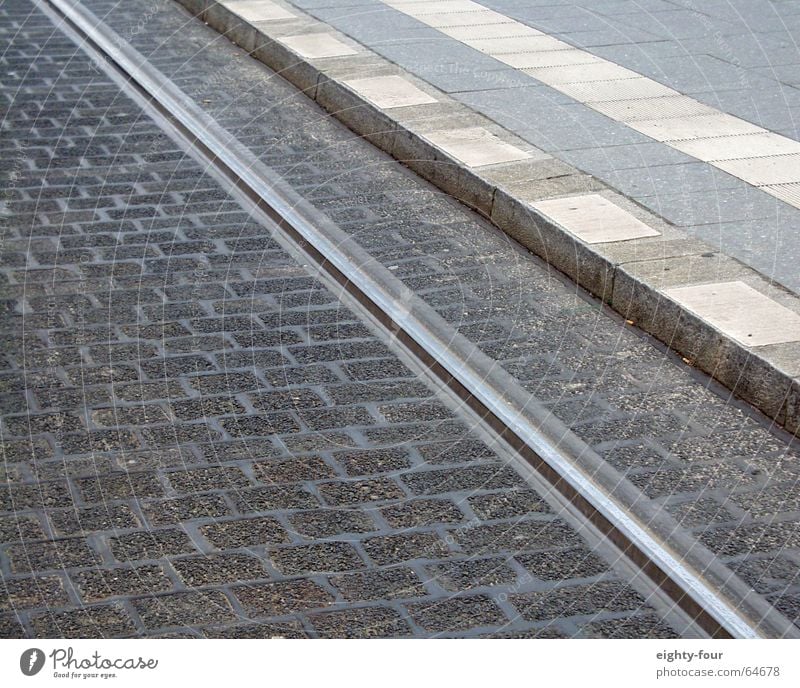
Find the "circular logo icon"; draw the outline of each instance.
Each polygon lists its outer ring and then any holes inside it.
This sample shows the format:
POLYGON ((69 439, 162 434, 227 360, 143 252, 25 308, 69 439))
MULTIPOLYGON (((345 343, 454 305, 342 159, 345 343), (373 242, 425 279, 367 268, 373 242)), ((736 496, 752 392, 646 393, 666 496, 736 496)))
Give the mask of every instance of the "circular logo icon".
POLYGON ((32 676, 38 673, 43 668, 45 661, 45 655, 43 651, 37 648, 32 648, 24 651, 20 658, 20 668, 23 674, 27 676, 32 676))

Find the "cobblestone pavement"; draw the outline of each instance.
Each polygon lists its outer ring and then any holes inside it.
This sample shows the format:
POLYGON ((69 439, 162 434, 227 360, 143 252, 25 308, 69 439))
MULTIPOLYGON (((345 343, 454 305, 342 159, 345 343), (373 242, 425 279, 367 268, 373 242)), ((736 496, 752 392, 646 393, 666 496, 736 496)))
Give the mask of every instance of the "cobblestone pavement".
POLYGON ((141 13, 103 0, 84 2, 131 42, 261 158, 435 308, 462 333, 498 361, 559 418, 648 496, 666 509, 760 593, 792 619, 800 618, 800 499, 800 453, 796 442, 714 384, 581 294, 572 283, 523 252, 479 218, 402 168, 333 120, 261 64, 248 59, 169 1, 151 3, 145 31, 136 31, 141 13), (206 60, 215 66, 215 77, 201 78, 206 60), (184 40, 174 40, 177 25, 184 40))
MULTIPOLYGON (((3 102, 2 306, 3 344, 0 377, 4 487, 0 495, 0 637, 181 637, 518 635, 523 636, 672 636, 678 633, 588 545, 574 529, 345 306, 289 255, 43 16, 24 0, 9 0, 0 7, 3 102)), ((348 171, 351 141, 339 152, 307 125, 310 111, 289 89, 258 70, 272 89, 264 97, 288 109, 254 136, 279 130, 298 113, 307 114, 275 139, 274 158, 337 216, 349 213, 355 222, 380 210, 373 183, 355 208, 333 178, 348 171), (320 153, 320 159, 302 162, 304 145, 320 153)), ((235 49, 218 41, 218 48, 193 63, 195 77, 242 62, 235 49)), ((430 221, 458 218, 467 229, 475 220, 449 202, 430 196, 430 221)), ((429 197, 428 188, 386 167, 382 193, 393 193, 390 182, 429 197)), ((407 265, 422 265, 419 256, 449 246, 436 238, 416 246, 406 237, 407 265)), ((159 5, 159 31, 180 26, 175 7, 159 5)), ((179 50, 209 39, 202 26, 191 26, 179 50)), ((425 223, 408 222, 386 236, 428 231, 425 223)), ((322 122, 326 137, 347 133, 322 122)), ((397 210, 387 195, 386 219, 397 210)))
MULTIPOLYGON (((800 210, 700 161, 604 115, 546 85, 539 80, 430 27, 379 0, 287 0, 291 4, 306 11, 424 79, 533 144, 605 182, 688 232, 747 264, 797 293, 800 289, 797 266, 800 210)), ((709 106, 795 140, 800 140, 800 121, 796 112, 800 102, 800 51, 796 39, 800 24, 800 5, 792 0, 554 0, 542 1, 482 0, 479 4, 603 59, 654 80, 709 106)))
MULTIPOLYGON (((104 78, 26 2, 3 6, 4 84, 14 100, 4 121, 5 203, 3 427, 6 479, 0 560, 5 588, 5 635, 256 634, 417 633, 671 634, 600 561, 589 556, 574 532, 452 416, 392 354, 253 224, 230 199, 104 78)), ((119 9, 106 19, 278 171, 521 380, 613 464, 678 517, 790 617, 798 614, 797 454, 788 439, 594 306, 542 265, 517 251, 483 223, 351 135, 285 84, 167 2, 119 9)), ((98 15, 111 4, 87 3, 98 15)))

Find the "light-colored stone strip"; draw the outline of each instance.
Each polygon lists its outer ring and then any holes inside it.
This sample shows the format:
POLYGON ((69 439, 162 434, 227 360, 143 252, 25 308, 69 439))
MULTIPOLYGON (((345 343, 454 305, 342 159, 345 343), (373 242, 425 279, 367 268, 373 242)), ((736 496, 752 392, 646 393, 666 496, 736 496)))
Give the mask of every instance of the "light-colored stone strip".
POLYGON ((227 8, 247 21, 272 21, 289 19, 293 19, 297 16, 285 8, 267 0, 237 0, 227 3, 227 8))
POLYGON ((586 243, 591 244, 629 240, 660 235, 660 233, 608 199, 597 194, 578 195, 536 202, 531 205, 586 243))
POLYGON ((355 91, 377 107, 384 109, 436 103, 437 99, 429 95, 406 79, 396 75, 383 76, 346 80, 343 83, 355 91))
POLYGON ((745 346, 763 346, 800 341, 800 315, 784 307, 741 281, 731 281, 665 289, 665 294, 745 346))
POLYGON ((329 33, 312 33, 295 36, 287 36, 276 39, 303 57, 313 59, 348 56, 357 54, 356 50, 345 44, 329 33))
POLYGON ((424 138, 469 167, 475 167, 505 163, 531 158, 530 154, 510 144, 506 143, 483 127, 468 127, 470 128, 441 130, 424 134, 424 138))

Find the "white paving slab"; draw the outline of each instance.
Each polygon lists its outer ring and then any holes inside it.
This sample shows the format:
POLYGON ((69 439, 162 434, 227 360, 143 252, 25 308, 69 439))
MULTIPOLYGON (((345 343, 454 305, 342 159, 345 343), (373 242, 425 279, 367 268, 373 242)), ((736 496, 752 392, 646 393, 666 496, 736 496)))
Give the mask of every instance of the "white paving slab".
POLYGON ((523 69, 526 73, 551 86, 559 86, 563 84, 581 84, 589 82, 603 82, 611 80, 636 80, 638 75, 630 70, 604 61, 600 61, 590 64, 581 64, 566 66, 559 66, 537 69, 523 69))
POLYGON ((642 120, 628 123, 630 127, 655 139, 663 142, 703 138, 741 135, 745 134, 760 133, 765 131, 757 126, 728 114, 720 113, 712 115, 650 120, 642 120))
POLYGON ((647 237, 659 236, 660 232, 649 226, 605 197, 596 194, 585 195, 539 201, 531 205, 553 220, 583 241, 590 244, 630 240, 647 237))
POLYGON ((437 13, 416 17, 421 21, 435 28, 443 27, 466 26, 471 26, 489 24, 505 24, 514 21, 506 16, 493 11, 484 9, 483 11, 471 12, 437 13))
POLYGON ((800 154, 734 160, 716 161, 715 166, 751 184, 758 186, 775 185, 795 183, 800 183, 800 154))
POLYGON ((277 40, 302 56, 311 59, 345 56, 358 54, 356 50, 342 42, 329 33, 313 33, 276 38, 277 40))
POLYGON ((390 0, 383 3, 402 11, 412 16, 421 16, 438 13, 463 12, 485 11, 487 8, 469 0, 435 0, 428 2, 401 2, 390 0))
POLYGON ((675 142, 670 144, 675 148, 701 160, 708 161, 733 160, 745 158, 779 155, 788 155, 800 153, 800 142, 769 132, 735 136, 707 138, 675 142))
POLYGON ((680 95, 678 92, 663 85, 643 77, 638 78, 584 83, 571 83, 559 85, 557 90, 581 102, 586 103, 633 99, 638 98, 649 98, 680 95))
POLYGON ((673 96, 612 101, 592 104, 592 108, 611 118, 621 122, 691 116, 716 114, 718 111, 687 96, 679 95, 673 96))
POLYGON ((532 34, 527 36, 521 36, 486 38, 467 38, 462 40, 467 45, 480 51, 492 55, 502 55, 510 53, 518 53, 575 50, 574 46, 549 36, 532 34))
POLYGON ((545 67, 553 67, 571 65, 587 65, 591 63, 603 64, 603 60, 580 50, 572 49, 570 50, 561 50, 499 54, 492 54, 496 59, 518 69, 533 69, 545 67))
POLYGON ((800 315, 787 308, 741 281, 670 288, 662 291, 669 297, 733 339, 747 346, 762 346, 781 343, 800 341, 800 315))
POLYGON ((475 39, 508 38, 512 37, 543 36, 543 33, 533 28, 518 22, 509 22, 509 23, 469 26, 439 27, 439 31, 459 41, 465 41, 475 39))
POLYGON ((247 21, 271 21, 293 19, 297 16, 286 9, 274 3, 267 0, 236 0, 238 1, 225 3, 226 7, 247 21))
POLYGON ((446 152, 470 167, 475 167, 521 160, 531 157, 528 153, 514 146, 503 141, 483 127, 471 127, 451 130, 444 130, 422 134, 425 138, 446 152))
POLYGON ((424 92, 402 77, 398 76, 382 76, 344 81, 345 84, 356 91, 366 99, 380 108, 387 109, 417 105, 429 104, 438 102, 435 98, 424 92))

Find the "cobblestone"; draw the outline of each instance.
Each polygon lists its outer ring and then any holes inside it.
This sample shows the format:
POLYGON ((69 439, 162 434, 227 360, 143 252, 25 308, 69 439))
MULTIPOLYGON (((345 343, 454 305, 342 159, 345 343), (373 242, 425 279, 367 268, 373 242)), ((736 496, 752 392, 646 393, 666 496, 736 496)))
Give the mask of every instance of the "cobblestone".
POLYGON ((177 593, 133 599, 133 605, 146 628, 153 629, 170 626, 194 626, 217 622, 234 621, 236 617, 228 599, 221 592, 215 591, 177 593))
POLYGON ((220 521, 200 527, 200 532, 212 545, 220 549, 244 547, 274 543, 280 543, 288 541, 289 537, 281 523, 273 518, 253 518, 228 521, 220 521))
POLYGON ((130 617, 122 607, 116 604, 101 606, 89 606, 71 610, 36 613, 31 615, 31 625, 36 636, 44 638, 80 638, 95 637, 104 638, 129 637, 135 634, 135 627, 130 617))
POLYGON ((409 636, 413 634, 408 624, 396 610, 380 607, 367 607, 348 610, 330 612, 311 615, 310 620, 321 637, 336 638, 389 638, 409 636))
POLYGON ((110 551, 118 561, 123 562, 145 559, 157 559, 166 555, 170 555, 195 552, 195 548, 189 537, 182 530, 172 529, 135 532, 110 538, 109 543, 110 551))
POLYGON ((457 631, 478 626, 504 626, 508 620, 497 605, 492 600, 485 596, 472 596, 470 597, 454 597, 430 604, 418 604, 409 606, 409 611, 416 622, 427 631, 436 634, 457 631))
POLYGON ((4 581, 4 590, 0 591, 0 605, 4 608, 12 609, 30 607, 59 607, 68 605, 68 597, 62 579, 56 576, 37 576, 36 578, 8 579, 4 581))
POLYGON ((236 587, 232 590, 248 615, 253 617, 266 616, 279 616, 285 614, 329 606, 333 601, 333 596, 317 584, 309 580, 302 579, 293 581, 284 581, 262 584, 236 587))
POLYGON ((413 570, 403 567, 393 567, 385 569, 366 572, 335 576, 330 579, 331 583, 339 590, 346 600, 351 601, 390 599, 411 599, 428 594, 423 582, 413 570))
POLYGON ((474 587, 485 587, 513 583, 517 577, 516 571, 507 565, 503 558, 489 558, 487 559, 473 559, 432 566, 428 568, 437 583, 447 590, 454 591, 468 590, 474 587))
POLYGON ((142 566, 92 570, 73 573, 72 578, 83 599, 88 602, 98 601, 111 597, 139 595, 146 593, 155 593, 171 590, 173 586, 172 582, 165 574, 162 568, 157 565, 142 565, 142 566))
POLYGON ((292 530, 301 536, 311 539, 319 539, 347 533, 366 533, 377 529, 374 521, 369 514, 358 510, 342 509, 321 509, 293 513, 289 518, 292 530))
POLYGON ((587 586, 565 587, 540 593, 530 593, 512 596, 511 601, 525 619, 538 621, 580 615, 589 615, 604 611, 619 611, 634 610, 642 607, 644 601, 629 587, 616 582, 599 582, 587 586))

